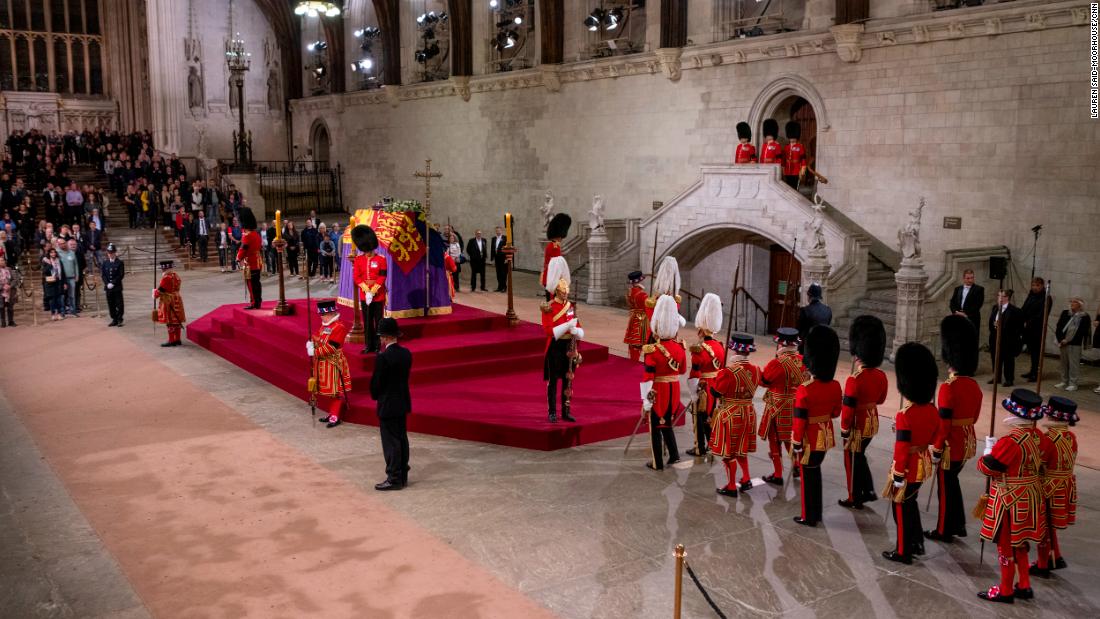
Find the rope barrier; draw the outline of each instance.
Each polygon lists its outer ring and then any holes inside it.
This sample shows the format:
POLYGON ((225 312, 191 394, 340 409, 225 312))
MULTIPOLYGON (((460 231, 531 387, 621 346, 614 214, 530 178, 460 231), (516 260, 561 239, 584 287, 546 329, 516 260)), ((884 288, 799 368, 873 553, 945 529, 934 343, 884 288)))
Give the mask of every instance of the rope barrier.
POLYGON ((717 606, 692 569, 692 568, 685 558, 684 565, 689 576, 712 609, 720 619, 727 619, 727 617, 717 606))

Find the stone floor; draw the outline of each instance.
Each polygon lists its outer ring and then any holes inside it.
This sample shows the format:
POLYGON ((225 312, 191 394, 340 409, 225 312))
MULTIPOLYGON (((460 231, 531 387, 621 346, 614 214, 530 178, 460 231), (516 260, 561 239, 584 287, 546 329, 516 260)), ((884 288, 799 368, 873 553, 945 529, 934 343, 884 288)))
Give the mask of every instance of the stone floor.
MULTIPOLYGON (((839 452, 830 453, 824 464, 825 523, 814 530, 799 527, 790 520, 800 509, 796 488, 756 487, 737 500, 716 496, 713 489, 725 480, 721 466, 702 463, 657 474, 644 468, 644 435, 624 458, 626 438, 547 454, 413 434, 410 488, 382 495, 387 504, 537 602, 563 617, 671 617, 674 545, 685 544, 689 563, 727 616, 816 616, 1073 617, 1100 616, 1100 592, 1092 584, 1092 569, 1100 569, 1100 472, 1079 466, 1079 523, 1060 538, 1071 567, 1049 581, 1035 580, 1037 600, 1007 606, 982 603, 974 594, 994 582, 995 553, 986 547, 983 564, 975 526, 967 539, 948 546, 927 542, 928 555, 909 567, 883 561, 879 552, 890 547, 894 528, 885 524, 882 500, 857 513, 835 505, 843 492, 843 469, 839 452)), ((0 576, 0 617, 143 617, 147 611, 4 399, 0 399, 0 576), (31 559, 32 568, 13 572, 14 555, 31 559)), ((160 361, 318 463, 368 491, 384 474, 376 428, 345 425, 330 431, 313 422, 303 403, 193 345, 158 353, 160 361)), ((218 305, 243 300, 239 275, 196 270, 182 273, 188 314, 194 318, 218 305)), ((151 348, 163 338, 163 329, 148 326, 149 290, 134 278, 127 279, 128 324, 116 334, 151 348)), ((580 307, 588 336, 621 352, 622 311, 580 307)), ((537 317, 538 294, 531 275, 518 279, 517 311, 525 320, 537 317)), ((888 466, 890 440, 886 431, 870 445, 869 459, 878 484, 888 466)), ((685 575, 683 598, 686 618, 715 616, 685 575)), ((504 294, 462 292, 458 302, 502 311, 504 294)), ((1080 435, 1096 435, 1089 426, 1100 407, 1091 391, 1077 392, 1084 411, 1080 435)), ((978 496, 985 481, 970 469, 962 477, 967 505, 978 496)), ((1095 466, 1100 452, 1082 439, 1083 463, 1095 466)), ((288 282, 288 297, 305 296, 300 281, 288 282)), ((767 472, 766 459, 752 456, 753 474, 767 472)), ((268 299, 278 290, 273 279, 264 280, 268 299)), ((690 444, 689 434, 679 431, 681 449, 690 444)), ((1095 370, 1088 370, 1086 384, 1095 384, 1095 370)), ((95 328, 95 317, 75 319, 95 328)), ((39 328, 49 337, 49 323, 39 328)))

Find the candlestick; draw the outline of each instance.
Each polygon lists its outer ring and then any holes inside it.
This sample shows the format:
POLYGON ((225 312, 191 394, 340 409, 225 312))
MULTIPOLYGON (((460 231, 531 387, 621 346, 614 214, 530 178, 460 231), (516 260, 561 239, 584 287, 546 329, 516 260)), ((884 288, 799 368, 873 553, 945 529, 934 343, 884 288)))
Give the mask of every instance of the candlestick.
POLYGON ((276 239, 281 240, 282 227, 281 216, 281 211, 277 209, 275 215, 276 235, 276 239))
POLYGON ((508 246, 512 246, 512 217, 511 213, 505 213, 506 235, 506 242, 508 246))

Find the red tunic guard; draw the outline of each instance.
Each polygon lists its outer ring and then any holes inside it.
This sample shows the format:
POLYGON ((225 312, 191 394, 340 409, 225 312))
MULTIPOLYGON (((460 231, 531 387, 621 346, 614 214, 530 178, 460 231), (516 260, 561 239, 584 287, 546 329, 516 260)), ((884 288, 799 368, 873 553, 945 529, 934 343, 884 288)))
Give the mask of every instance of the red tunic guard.
POLYGON ((836 380, 823 381, 811 378, 797 388, 795 395, 792 434, 792 448, 797 456, 801 451, 801 457, 796 464, 803 471, 800 477, 802 510, 800 523, 814 526, 822 519, 822 507, 820 466, 828 450, 835 446, 835 438, 832 420, 840 416, 842 405, 842 389, 836 380))
POLYGON ((378 324, 384 314, 386 297, 387 259, 372 252, 359 254, 355 259, 353 265, 353 280, 359 291, 359 298, 362 309, 365 334, 364 341, 365 345, 364 352, 378 352, 380 348, 380 341, 377 334, 378 324))
POLYGON ((1050 570, 1068 567, 1060 552, 1057 531, 1075 523, 1078 496, 1074 469, 1078 448, 1077 438, 1069 428, 1078 421, 1077 404, 1071 400, 1054 395, 1044 409, 1044 413, 1052 423, 1045 433, 1051 444, 1052 458, 1047 461, 1042 483, 1042 489, 1048 519, 1047 538, 1038 545, 1037 563, 1029 568, 1029 573, 1048 577, 1050 570))
POLYGON ((571 414, 571 391, 570 366, 573 361, 568 357, 574 336, 569 326, 581 329, 581 324, 576 318, 575 308, 567 297, 568 291, 559 289, 551 301, 541 305, 542 326, 546 335, 546 344, 544 352, 544 378, 547 382, 548 418, 551 423, 556 422, 558 386, 560 381, 561 417, 564 421, 575 421, 571 414))
POLYGON ((746 143, 739 143, 736 148, 734 162, 736 164, 744 164, 755 163, 757 158, 755 148, 752 144, 746 143))
POLYGON ((936 529, 927 535, 932 539, 950 541, 954 535, 966 535, 965 526, 966 516, 958 477, 965 464, 976 452, 976 435, 974 426, 980 414, 983 393, 977 382, 971 377, 952 374, 939 388, 937 402, 939 409, 939 426, 932 445, 932 453, 935 460, 942 460, 937 468, 938 482, 939 509, 936 529))
POLYGON ((677 340, 656 340, 658 341, 644 347, 644 381, 652 381, 652 391, 653 405, 649 412, 649 424, 651 435, 651 462, 646 465, 656 470, 662 470, 665 463, 663 456, 662 439, 669 452, 668 464, 672 464, 680 459, 673 430, 673 424, 681 406, 679 376, 686 368, 686 352, 683 343, 677 340))
POLYGON ((178 346, 182 345, 181 336, 182 325, 186 322, 185 310, 180 292, 181 288, 181 281, 179 277, 174 271, 166 270, 162 275, 157 288, 153 291, 154 297, 158 301, 157 322, 167 325, 168 341, 161 346, 165 347, 178 346))
POLYGON ((543 267, 540 276, 540 284, 544 287, 546 284, 546 278, 547 266, 552 258, 562 255, 561 250, 561 243, 557 240, 550 240, 547 244, 544 250, 544 256, 543 267))
POLYGON ((263 243, 259 233, 254 230, 249 230, 243 235, 241 244, 236 257, 237 263, 243 263, 244 267, 243 272, 251 308, 259 309, 262 302, 262 287, 260 277, 262 273, 263 265, 262 249, 263 243))
POLYGON ((892 500, 897 531, 896 557, 904 561, 923 551, 923 532, 916 498, 924 480, 933 473, 929 449, 938 428, 938 418, 936 406, 929 404, 910 404, 897 413, 894 420, 896 436, 889 481, 884 496, 892 500))
POLYGON ((725 460, 728 481, 725 489, 736 496, 737 489, 746 490, 751 486, 747 456, 756 451, 756 417, 753 398, 761 377, 760 369, 747 361, 737 361, 727 368, 723 368, 710 383, 709 390, 712 397, 718 399, 711 423, 710 450, 725 460), (742 470, 740 484, 736 482, 736 468, 739 463, 742 470))
POLYGON ((628 322, 623 342, 628 344, 631 361, 640 361, 642 347, 648 338, 648 321, 646 307, 647 293, 641 285, 633 285, 626 294, 626 300, 628 311, 628 322))
POLYGON ((801 357, 796 351, 784 351, 767 364, 762 372, 761 383, 767 390, 764 396, 764 409, 761 417, 758 436, 768 441, 769 453, 775 469, 770 477, 765 477, 765 481, 782 484, 782 456, 780 445, 791 441, 792 419, 795 391, 808 378, 801 357))
POLYGON ((765 164, 782 164, 783 154, 783 148, 778 142, 773 141, 763 143, 760 153, 760 163, 765 164))
POLYGON ((330 414, 325 419, 329 423, 338 422, 346 404, 346 394, 352 388, 352 384, 349 365, 345 354, 342 349, 348 333, 348 329, 341 320, 337 319, 330 323, 320 325, 311 340, 314 347, 316 387, 316 394, 330 399, 326 408, 330 414))
POLYGON ((846 441, 844 453, 848 492, 847 506, 853 506, 875 498, 875 492, 865 453, 869 444, 879 429, 878 405, 885 403, 888 389, 887 375, 879 368, 866 368, 861 367, 846 380, 843 393, 840 429, 842 438, 846 441))
POLYGON ((689 394, 689 399, 694 397, 696 402, 694 412, 695 422, 693 451, 688 453, 694 456, 704 456, 708 448, 711 429, 711 421, 716 402, 708 388, 709 383, 717 376, 720 369, 724 368, 726 359, 725 348, 718 340, 708 335, 698 344, 691 347, 691 367, 688 378, 699 380, 696 394, 689 394))
POLYGON ((782 163, 784 177, 797 177, 801 175, 805 163, 806 149, 804 145, 798 142, 790 142, 783 148, 782 163))

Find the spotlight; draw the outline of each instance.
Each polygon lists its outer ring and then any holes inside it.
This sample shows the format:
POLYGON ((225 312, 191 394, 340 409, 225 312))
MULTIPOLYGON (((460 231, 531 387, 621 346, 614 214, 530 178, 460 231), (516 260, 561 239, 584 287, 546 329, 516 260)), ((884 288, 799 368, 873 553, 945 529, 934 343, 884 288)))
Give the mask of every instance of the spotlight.
POLYGON ((514 47, 518 39, 517 33, 513 30, 507 30, 498 32, 493 42, 494 48, 499 52, 505 49, 509 49, 514 47))
POLYGON ((498 0, 490 0, 489 3, 489 8, 494 9, 498 8, 499 4, 498 0))
POLYGON ((322 51, 327 49, 327 42, 319 40, 311 43, 307 45, 307 50, 312 52, 317 51, 322 51))
POLYGON ((327 70, 324 64, 318 64, 313 70, 314 75, 319 78, 323 77, 327 71, 327 70))
POLYGON ((513 21, 516 25, 521 25, 523 22, 523 18, 520 16, 516 16, 513 21))
POLYGON ((615 30, 619 25, 623 17, 623 10, 620 8, 614 8, 605 15, 603 22, 604 28, 608 31, 615 30))
POLYGON ((421 14, 416 20, 418 25, 431 25, 441 21, 447 21, 447 16, 446 12, 438 14, 433 11, 421 14))
POLYGON ((364 35, 364 30, 362 29, 356 29, 353 33, 353 34, 356 38, 360 38, 364 35))
POLYGON ((373 60, 370 58, 364 58, 356 62, 351 64, 351 70, 354 72, 368 73, 372 70, 373 66, 373 60))
POLYGON ((365 28, 364 27, 363 32, 364 36, 370 39, 374 39, 381 35, 380 27, 369 26, 365 28))
POLYGON ((589 31, 597 31, 601 24, 606 13, 602 8, 596 8, 586 17, 583 23, 589 31))

